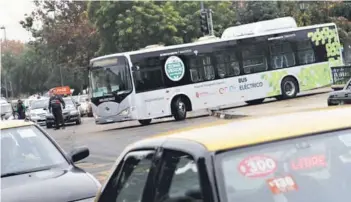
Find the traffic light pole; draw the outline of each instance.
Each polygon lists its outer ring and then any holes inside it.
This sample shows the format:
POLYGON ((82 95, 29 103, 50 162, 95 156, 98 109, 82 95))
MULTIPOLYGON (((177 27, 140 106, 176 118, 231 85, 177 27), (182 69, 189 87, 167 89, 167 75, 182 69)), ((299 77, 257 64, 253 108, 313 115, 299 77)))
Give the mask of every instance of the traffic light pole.
POLYGON ((206 9, 204 6, 204 2, 202 1, 200 1, 200 13, 205 13, 206 17, 205 17, 207 22, 206 24, 208 32, 208 33, 210 36, 214 36, 213 22, 212 15, 213 11, 210 9, 206 9))
POLYGON ((213 22, 212 15, 213 12, 210 8, 208 11, 209 20, 208 24, 209 22, 210 31, 210 35, 213 36, 214 36, 213 22))

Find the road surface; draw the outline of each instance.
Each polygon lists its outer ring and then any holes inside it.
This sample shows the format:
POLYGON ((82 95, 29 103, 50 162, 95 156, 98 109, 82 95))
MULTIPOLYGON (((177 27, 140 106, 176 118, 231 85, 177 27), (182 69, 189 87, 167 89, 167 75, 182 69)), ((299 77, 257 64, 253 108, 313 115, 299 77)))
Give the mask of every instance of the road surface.
MULTIPOLYGON (((75 147, 86 146, 90 149, 90 156, 78 164, 81 167, 90 172, 103 182, 107 175, 109 170, 117 157, 124 148, 129 144, 136 141, 150 136, 169 131, 176 130, 187 127, 196 127, 196 125, 223 121, 213 117, 208 116, 208 111, 200 111, 192 114, 192 117, 183 121, 177 122, 170 118, 159 120, 154 120, 150 126, 142 126, 136 121, 119 123, 104 125, 95 125, 93 118, 83 118, 82 124, 78 126, 74 125, 66 127, 66 129, 57 131, 53 130, 47 130, 61 146, 67 153, 75 147)), ((275 101, 271 99, 260 105, 248 106, 244 103, 235 105, 233 109, 226 109, 237 113, 253 116, 258 115, 263 115, 280 112, 295 111, 299 111, 311 108, 327 107, 326 101, 328 94, 319 92, 319 94, 305 94, 295 99, 280 101, 275 101)))

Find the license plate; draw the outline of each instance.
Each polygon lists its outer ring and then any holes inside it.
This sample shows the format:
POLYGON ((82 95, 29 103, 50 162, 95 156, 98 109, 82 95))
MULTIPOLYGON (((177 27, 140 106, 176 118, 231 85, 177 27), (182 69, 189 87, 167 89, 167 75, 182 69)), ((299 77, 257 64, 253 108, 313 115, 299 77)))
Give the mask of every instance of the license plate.
POLYGON ((113 120, 111 119, 107 119, 106 122, 113 122, 113 120))

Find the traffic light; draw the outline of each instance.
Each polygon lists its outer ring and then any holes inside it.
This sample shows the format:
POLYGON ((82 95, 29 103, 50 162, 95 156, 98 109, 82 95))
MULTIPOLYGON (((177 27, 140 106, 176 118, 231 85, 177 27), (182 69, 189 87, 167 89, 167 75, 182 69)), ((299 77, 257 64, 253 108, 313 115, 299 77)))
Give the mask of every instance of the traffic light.
POLYGON ((208 35, 209 34, 208 21, 208 16, 206 11, 201 11, 200 14, 200 25, 201 31, 204 35, 208 35))

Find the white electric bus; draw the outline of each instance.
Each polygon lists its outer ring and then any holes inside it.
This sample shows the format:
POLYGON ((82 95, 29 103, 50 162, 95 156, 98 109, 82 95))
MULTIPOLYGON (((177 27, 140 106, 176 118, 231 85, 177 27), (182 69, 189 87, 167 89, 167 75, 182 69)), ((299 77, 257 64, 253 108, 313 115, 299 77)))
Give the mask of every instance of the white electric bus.
MULTIPOLYGON (((205 40, 186 44, 170 46, 159 46, 128 52, 108 55, 92 59, 89 68, 90 87, 89 92, 96 124, 101 124, 133 120, 137 120, 143 125, 149 124, 152 119, 173 116, 177 120, 184 120, 188 111, 213 108, 244 101, 250 104, 262 103, 265 98, 285 99, 294 97, 300 92, 330 85, 332 81, 330 66, 337 66, 342 63, 340 43, 336 27, 333 23, 302 27, 277 28, 258 31, 256 22, 256 30, 231 36, 224 37, 211 40, 205 40)), ((266 23, 265 28, 269 27, 266 23)))

